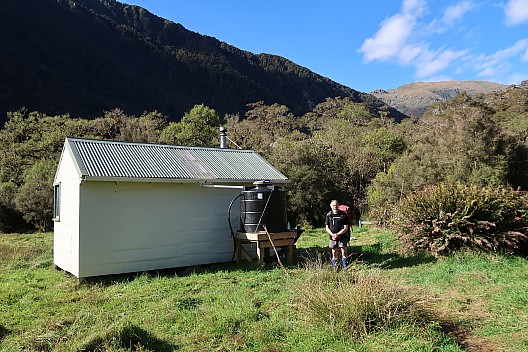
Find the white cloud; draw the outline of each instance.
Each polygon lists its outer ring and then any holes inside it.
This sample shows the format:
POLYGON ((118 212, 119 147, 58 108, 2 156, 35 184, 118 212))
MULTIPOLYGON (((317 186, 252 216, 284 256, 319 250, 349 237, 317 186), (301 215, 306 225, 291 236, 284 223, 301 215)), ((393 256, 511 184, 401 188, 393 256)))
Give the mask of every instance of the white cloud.
POLYGON ((509 0, 505 8, 505 14, 507 23, 512 25, 516 25, 524 23, 528 23, 528 0, 509 0))
POLYGON ((466 55, 468 51, 464 50, 459 51, 447 50, 442 51, 434 52, 429 51, 421 55, 416 65, 416 74, 418 78, 428 77, 435 75, 450 65, 454 61, 466 55))
MULTIPOLYGON (((465 0, 453 5, 448 7, 444 10, 441 18, 436 18, 431 21, 425 28, 425 29, 429 35, 434 34, 442 34, 450 30, 455 26, 457 26, 456 29, 460 30, 461 26, 459 25, 463 20, 464 16, 470 11, 478 7, 473 1, 465 0)), ((463 25, 462 27, 466 33, 469 30, 467 26, 463 25)))
POLYGON ((470 1, 463 1, 455 5, 449 7, 445 10, 444 15, 442 19, 442 22, 447 25, 453 24, 453 23, 461 20, 466 13, 474 8, 476 6, 470 1))
POLYGON ((410 64, 426 50, 427 50, 425 47, 417 45, 405 45, 407 46, 403 47, 399 54, 399 62, 406 65, 410 64))
POLYGON ((511 66, 511 61, 517 59, 522 61, 527 59, 528 47, 528 39, 521 39, 511 46, 489 55, 481 55, 475 59, 475 69, 478 75, 490 79, 497 79, 498 76, 508 71, 511 66))
MULTIPOLYGON (((490 78, 494 77, 499 74, 499 73, 496 68, 492 67, 487 67, 482 70, 483 71, 478 72, 478 76, 481 77, 490 78)), ((502 71, 502 70, 503 69, 499 70, 502 71)), ((494 80, 496 80, 495 78, 494 80)))
POLYGON ((360 50, 367 61, 380 60, 385 60, 396 57, 409 37, 415 24, 413 19, 398 14, 389 18, 383 22, 381 27, 373 38, 366 39, 362 45, 360 50))
POLYGON ((402 13, 407 16, 416 17, 420 16, 421 15, 425 12, 427 8, 425 0, 404 0, 402 4, 402 13))
POLYGON ((402 4, 402 8, 401 12, 390 17, 384 20, 374 37, 368 38, 364 41, 360 49, 363 54, 364 59, 368 62, 375 60, 380 60, 382 61, 396 58, 408 40, 416 23, 416 17, 421 15, 425 11, 426 5, 425 0, 404 0, 402 4))
POLYGON ((488 56, 481 56, 481 58, 484 58, 486 62, 493 64, 506 60, 521 53, 524 53, 528 47, 528 39, 521 39, 523 40, 518 40, 515 44, 510 47, 500 50, 488 56))
MULTIPOLYGON (((413 67, 416 79, 428 81, 449 76, 458 77, 467 77, 470 73, 481 78, 497 82, 509 82, 522 76, 524 67, 528 61, 528 37, 524 35, 510 46, 490 54, 479 55, 474 52, 489 44, 482 41, 471 41, 466 37, 458 41, 460 35, 468 36, 476 33, 479 40, 484 27, 478 17, 466 18, 469 12, 482 9, 482 15, 487 15, 491 8, 498 5, 474 0, 460 0, 445 9, 431 7, 427 9, 427 0, 402 0, 402 4, 399 12, 381 22, 377 31, 372 37, 365 39, 359 51, 366 62, 377 61, 388 61, 403 67, 413 67), (468 43, 465 48, 462 43, 468 43)), ((528 24, 528 0, 504 0, 504 12, 509 24, 528 24)), ((521 31, 522 27, 518 29, 509 28, 508 36, 502 36, 503 40, 515 38, 515 31, 521 31)), ((491 23, 488 27, 497 25, 499 23, 491 23)))
POLYGON ((516 73, 512 74, 501 80, 496 81, 499 83, 506 84, 520 84, 521 82, 526 80, 528 76, 528 72, 523 72, 525 73, 516 73))
MULTIPOLYGON (((362 45, 360 51, 367 62, 376 60, 383 61, 393 60, 404 66, 413 65, 416 71, 416 76, 421 79, 426 79, 439 74, 456 60, 467 54, 467 50, 458 50, 441 49, 433 50, 429 49, 430 44, 423 42, 418 42, 418 38, 423 34, 418 27, 420 18, 427 10, 425 0, 404 0, 400 12, 384 20, 376 34, 372 37, 365 40, 362 45)), ((444 27, 462 19, 465 13, 471 10, 474 6, 471 1, 462 1, 457 4, 446 9, 441 20, 436 20, 432 22, 444 27)))

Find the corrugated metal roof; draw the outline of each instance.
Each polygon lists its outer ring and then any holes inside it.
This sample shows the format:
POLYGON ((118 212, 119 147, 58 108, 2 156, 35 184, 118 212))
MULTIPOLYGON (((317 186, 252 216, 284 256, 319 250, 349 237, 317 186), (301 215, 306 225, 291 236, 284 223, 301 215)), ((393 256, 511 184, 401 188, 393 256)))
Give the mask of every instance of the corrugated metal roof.
POLYGON ((286 177, 255 152, 250 150, 228 149, 137 143, 85 139, 67 138, 66 143, 71 150, 80 172, 85 178, 96 179, 140 179, 176 180, 245 181, 267 179, 284 183, 288 181, 286 177))

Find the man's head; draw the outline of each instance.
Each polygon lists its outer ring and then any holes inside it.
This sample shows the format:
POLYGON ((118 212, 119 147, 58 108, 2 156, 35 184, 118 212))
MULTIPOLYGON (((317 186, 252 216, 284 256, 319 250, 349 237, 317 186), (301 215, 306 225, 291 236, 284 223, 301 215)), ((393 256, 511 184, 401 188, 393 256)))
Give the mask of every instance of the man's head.
POLYGON ((332 200, 330 204, 330 207, 333 213, 337 213, 338 212, 339 202, 336 200, 332 200))

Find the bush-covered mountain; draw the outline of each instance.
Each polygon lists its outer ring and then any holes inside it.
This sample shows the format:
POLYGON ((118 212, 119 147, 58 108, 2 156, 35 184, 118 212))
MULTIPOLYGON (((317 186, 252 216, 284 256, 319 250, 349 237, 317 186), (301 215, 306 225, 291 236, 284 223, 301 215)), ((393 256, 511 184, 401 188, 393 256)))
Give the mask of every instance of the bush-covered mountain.
POLYGON ((420 117, 425 113, 430 105, 436 102, 441 101, 450 100, 460 93, 465 92, 471 96, 481 93, 486 94, 495 91, 503 91, 509 86, 496 83, 484 81, 446 81, 442 82, 419 82, 407 84, 395 89, 386 90, 382 89, 376 89, 370 93, 389 105, 409 116, 420 117))
POLYGON ((265 54, 256 55, 236 48, 212 37, 200 35, 186 29, 182 25, 157 17, 142 8, 110 0, 3 0, 0 9, 0 112, 0 123, 5 119, 6 111, 15 111, 22 107, 51 114, 69 113, 75 116, 91 117, 100 116, 105 109, 120 108, 131 114, 140 114, 144 111, 158 110, 176 121, 193 106, 202 103, 215 109, 220 113, 242 113, 247 110, 246 104, 261 101, 286 105, 297 115, 301 115, 329 97, 347 96, 358 102, 365 102, 374 108, 389 110, 389 116, 400 119, 403 115, 371 95, 353 90, 321 76, 282 57, 265 54))

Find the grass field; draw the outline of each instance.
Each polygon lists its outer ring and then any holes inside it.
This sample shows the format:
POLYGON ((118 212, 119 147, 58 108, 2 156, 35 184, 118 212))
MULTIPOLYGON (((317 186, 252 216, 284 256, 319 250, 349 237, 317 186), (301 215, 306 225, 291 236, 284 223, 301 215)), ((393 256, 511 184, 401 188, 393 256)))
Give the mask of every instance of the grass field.
POLYGON ((322 229, 308 229, 298 241, 299 264, 286 267, 288 275, 276 264, 261 266, 251 263, 229 263, 178 270, 106 277, 84 283, 52 266, 52 234, 0 234, 0 351, 399 351, 528 351, 528 261, 515 257, 488 254, 462 253, 438 260, 426 255, 402 256, 389 232, 361 229, 351 247, 351 267, 345 272, 329 270, 327 240, 322 229))

